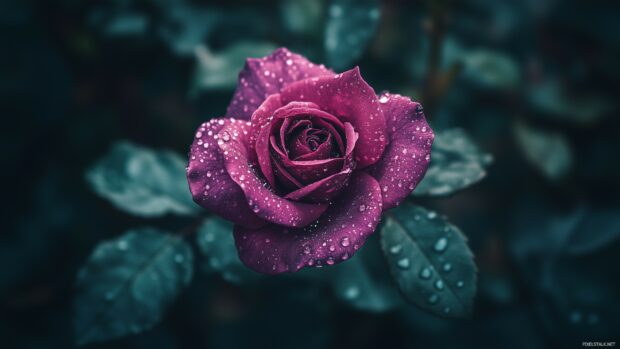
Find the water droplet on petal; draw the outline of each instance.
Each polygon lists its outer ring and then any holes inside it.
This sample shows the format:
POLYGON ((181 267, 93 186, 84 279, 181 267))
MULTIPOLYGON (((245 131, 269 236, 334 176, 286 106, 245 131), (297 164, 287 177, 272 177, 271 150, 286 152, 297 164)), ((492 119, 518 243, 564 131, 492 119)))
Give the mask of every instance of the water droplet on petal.
POLYGON ((449 263, 445 263, 443 266, 443 271, 446 272, 450 272, 452 269, 452 265, 449 263))
POLYGON ((341 241, 341 245, 344 247, 346 247, 350 245, 350 242, 348 237, 343 237, 341 241))
POLYGON ((462 288, 464 286, 464 282, 462 281, 458 281, 456 284, 457 288, 462 288))

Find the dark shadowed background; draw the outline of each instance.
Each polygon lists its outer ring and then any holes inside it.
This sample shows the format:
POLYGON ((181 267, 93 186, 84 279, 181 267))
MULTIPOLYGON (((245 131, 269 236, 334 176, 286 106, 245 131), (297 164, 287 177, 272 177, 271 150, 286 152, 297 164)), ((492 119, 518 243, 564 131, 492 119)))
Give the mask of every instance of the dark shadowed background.
POLYGON ((385 311, 362 309, 338 295, 338 290, 310 278, 270 277, 247 283, 228 282, 221 274, 203 270, 199 252, 192 284, 184 289, 155 327, 139 334, 89 346, 96 348, 470 348, 578 348, 583 341, 617 341, 620 337, 620 188, 619 135, 620 46, 618 1, 540 0, 343 1, 297 0, 265 1, 234 0, 213 2, 184 0, 21 1, 0 4, 0 87, 3 123, 1 141, 6 223, 0 238, 0 348, 68 348, 74 346, 73 307, 76 273, 98 243, 147 224, 174 232, 187 227, 188 219, 169 214, 152 220, 125 213, 94 193, 84 173, 120 139, 157 150, 169 149, 185 156, 199 123, 224 114, 245 58, 263 56, 281 45, 340 71, 356 65, 376 92, 387 90, 420 100, 435 132, 457 127, 465 130, 480 149, 494 157, 485 179, 456 195, 443 199, 419 197, 416 201, 445 215, 467 235, 480 273, 473 317, 467 320, 441 319, 409 305, 385 311), (338 22, 340 17, 356 17, 364 10, 372 22, 338 22))

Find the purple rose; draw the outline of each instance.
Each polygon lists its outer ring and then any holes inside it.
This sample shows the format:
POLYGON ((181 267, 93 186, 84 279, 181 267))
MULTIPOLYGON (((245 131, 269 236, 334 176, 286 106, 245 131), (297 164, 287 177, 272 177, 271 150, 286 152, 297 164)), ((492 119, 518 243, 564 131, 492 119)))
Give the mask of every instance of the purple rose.
POLYGON ((384 93, 379 97, 363 79, 358 68, 337 74, 321 65, 314 64, 302 56, 281 48, 264 58, 248 60, 239 77, 239 83, 225 117, 210 120, 199 127, 192 145, 187 173, 191 193, 198 204, 235 223, 234 236, 240 258, 244 264, 255 271, 271 274, 297 271, 306 266, 332 265, 348 259, 361 247, 380 221, 382 212, 396 206, 407 197, 423 177, 428 166, 431 146, 434 136, 424 117, 420 104, 400 95, 384 93))

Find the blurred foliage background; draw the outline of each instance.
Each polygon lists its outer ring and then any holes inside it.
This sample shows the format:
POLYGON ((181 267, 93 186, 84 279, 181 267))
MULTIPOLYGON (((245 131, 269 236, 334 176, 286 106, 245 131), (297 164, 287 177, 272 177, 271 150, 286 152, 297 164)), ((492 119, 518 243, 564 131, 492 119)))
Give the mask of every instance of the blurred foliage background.
MULTIPOLYGON (((281 45, 340 71, 359 64, 364 77, 378 93, 387 90, 421 100, 435 132, 457 127, 466 131, 479 147, 494 157, 485 180, 455 196, 439 200, 421 197, 417 201, 446 215, 468 236, 479 270, 478 293, 471 320, 449 320, 432 316, 410 305, 387 311, 382 299, 366 306, 344 301, 336 289, 279 276, 241 286, 220 275, 196 272, 192 284, 181 293, 156 327, 138 335, 91 346, 95 348, 326 348, 579 347, 582 341, 619 340, 620 295, 620 164, 618 158, 620 127, 617 93, 620 89, 618 1, 540 0, 317 1, 311 0, 252 1, 130 0, 90 1, 64 0, 54 1, 3 1, 0 6, 3 125, 1 142, 6 193, 5 221, 9 224, 0 237, 0 335, 3 348, 66 348, 74 346, 72 305, 77 271, 100 241, 113 238, 127 229, 146 225, 148 220, 123 213, 91 191, 84 172, 119 140, 128 140, 138 145, 186 154, 196 127, 206 119, 223 115, 245 58, 262 56, 281 45)), ((187 225, 182 218, 168 215, 155 219, 156 225, 175 232, 187 225)))

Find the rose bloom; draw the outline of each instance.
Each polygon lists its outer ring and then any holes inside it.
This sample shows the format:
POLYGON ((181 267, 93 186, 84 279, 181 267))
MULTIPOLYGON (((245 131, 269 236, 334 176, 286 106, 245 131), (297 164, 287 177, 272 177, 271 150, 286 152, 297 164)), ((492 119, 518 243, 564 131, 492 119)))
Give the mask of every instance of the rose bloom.
POLYGON ((385 93, 378 96, 362 77, 358 68, 337 74, 281 47, 266 58, 249 58, 240 74, 237 89, 224 117, 210 120, 199 126, 191 148, 187 176, 193 198, 199 205, 234 223, 234 237, 241 261, 255 271, 271 274, 297 271, 306 266, 332 265, 349 259, 375 230, 384 211, 396 206, 408 196, 424 176, 430 160, 430 150, 434 135, 426 121, 420 104, 400 95, 385 93))

